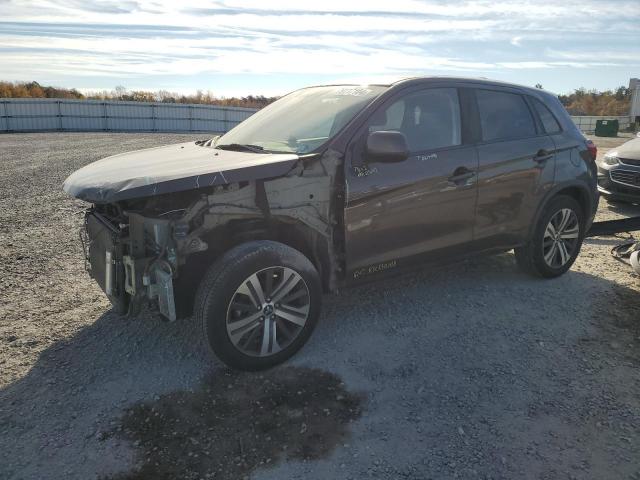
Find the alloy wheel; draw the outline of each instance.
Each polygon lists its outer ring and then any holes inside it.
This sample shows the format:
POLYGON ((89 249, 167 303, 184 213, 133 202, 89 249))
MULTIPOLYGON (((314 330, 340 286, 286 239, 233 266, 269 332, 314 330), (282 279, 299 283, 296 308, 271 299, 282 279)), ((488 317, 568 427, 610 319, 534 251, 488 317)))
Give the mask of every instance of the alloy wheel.
POLYGON ((543 238, 543 254, 546 264, 550 267, 556 269, 562 267, 570 261, 579 243, 580 230, 580 226, 578 218, 575 212, 568 208, 563 208, 552 216, 545 230, 543 238))
POLYGON ((262 357, 273 355, 286 348, 295 340, 303 329, 309 316, 310 306, 310 292, 304 280, 296 271, 286 267, 278 266, 267 268, 254 273, 242 282, 233 295, 227 310, 226 326, 228 336, 235 348, 247 355, 262 357))

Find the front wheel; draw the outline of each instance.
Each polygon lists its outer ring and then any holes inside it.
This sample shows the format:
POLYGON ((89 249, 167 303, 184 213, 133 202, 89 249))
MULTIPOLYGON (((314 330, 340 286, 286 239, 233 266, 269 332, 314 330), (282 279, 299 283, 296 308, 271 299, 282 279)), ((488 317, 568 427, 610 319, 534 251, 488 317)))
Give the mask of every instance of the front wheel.
POLYGON ((197 320, 201 322, 206 341, 215 354, 227 365, 242 370, 259 370, 268 368, 284 361, 296 353, 309 338, 317 322, 321 308, 322 292, 320 278, 314 266, 302 253, 281 243, 270 241, 251 241, 233 248, 216 261, 208 270, 201 283, 196 296, 195 312, 197 320))
POLYGON ((584 214, 578 202, 571 197, 562 195, 551 200, 544 210, 535 228, 532 236, 526 245, 515 249, 515 254, 518 265, 525 271, 534 275, 549 278, 557 277, 570 269, 579 253, 584 236, 584 214))

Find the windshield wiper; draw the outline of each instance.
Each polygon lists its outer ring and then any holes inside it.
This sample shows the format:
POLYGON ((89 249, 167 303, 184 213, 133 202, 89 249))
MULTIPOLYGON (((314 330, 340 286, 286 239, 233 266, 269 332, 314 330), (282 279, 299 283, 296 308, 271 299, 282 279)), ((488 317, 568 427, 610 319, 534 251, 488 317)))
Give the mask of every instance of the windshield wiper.
POLYGON ((237 151, 247 151, 255 153, 266 153, 263 147, 256 145, 248 144, 244 144, 232 143, 228 144, 216 145, 216 149, 228 150, 237 151))

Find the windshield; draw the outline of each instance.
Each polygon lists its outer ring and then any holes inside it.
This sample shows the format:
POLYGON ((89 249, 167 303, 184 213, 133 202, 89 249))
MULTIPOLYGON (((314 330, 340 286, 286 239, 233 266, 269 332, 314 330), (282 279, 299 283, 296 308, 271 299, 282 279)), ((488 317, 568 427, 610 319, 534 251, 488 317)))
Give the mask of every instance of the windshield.
POLYGON ((388 88, 381 86, 325 86, 298 90, 280 99, 259 111, 217 140, 216 148, 248 146, 256 150, 263 149, 270 152, 292 152, 300 154, 313 151, 334 135, 373 99, 388 88))

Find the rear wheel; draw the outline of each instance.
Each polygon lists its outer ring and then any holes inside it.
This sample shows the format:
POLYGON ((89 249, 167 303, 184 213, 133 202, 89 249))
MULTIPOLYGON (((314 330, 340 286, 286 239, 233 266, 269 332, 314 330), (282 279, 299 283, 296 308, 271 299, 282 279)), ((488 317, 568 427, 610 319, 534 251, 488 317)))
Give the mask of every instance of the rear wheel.
POLYGON ((551 200, 544 210, 529 241, 525 246, 515 249, 515 254, 518 265, 526 272, 546 278, 552 278, 561 275, 570 269, 579 253, 584 236, 584 218, 582 210, 578 202, 571 197, 562 195, 551 200))
POLYGON ((322 291, 319 276, 313 264, 300 252, 283 244, 271 241, 255 241, 246 243, 232 249, 215 262, 206 273, 197 293, 195 309, 197 318, 202 324, 205 339, 215 354, 229 366, 243 370, 256 370, 268 368, 284 361, 294 354, 307 340, 315 327, 320 312, 322 291))

